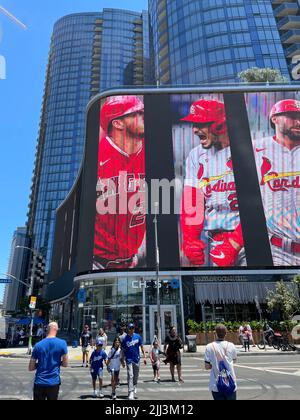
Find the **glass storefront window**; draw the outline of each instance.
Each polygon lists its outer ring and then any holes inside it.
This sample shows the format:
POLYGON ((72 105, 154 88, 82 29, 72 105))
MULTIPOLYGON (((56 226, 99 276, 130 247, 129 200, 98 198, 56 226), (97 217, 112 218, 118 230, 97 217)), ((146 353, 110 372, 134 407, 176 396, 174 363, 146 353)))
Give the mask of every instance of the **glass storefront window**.
MULTIPOLYGON (((258 315, 254 304, 242 305, 244 304, 227 304, 229 305, 221 304, 213 304, 205 303, 205 315, 206 321, 221 322, 242 322, 242 321, 258 319, 258 315)), ((200 309, 198 312, 201 313, 200 309)))
MULTIPOLYGON (((82 282, 81 286, 85 288, 87 295, 87 300, 81 313, 80 318, 80 328, 85 324, 91 325, 93 334, 95 337, 99 328, 104 328, 110 343, 112 342, 118 333, 121 324, 135 323, 136 331, 149 343, 153 339, 155 320, 155 310, 157 303, 156 282, 153 278, 141 277, 126 277, 124 278, 114 278, 97 280, 82 282), (150 323, 153 329, 150 331, 150 323), (153 317, 150 321, 149 317, 153 317)), ((179 280, 178 283, 178 288, 172 286, 172 279, 161 279, 160 297, 160 301, 164 317, 164 325, 166 332, 173 321, 176 326, 179 333, 182 333, 181 323, 182 319, 180 297, 179 280)))

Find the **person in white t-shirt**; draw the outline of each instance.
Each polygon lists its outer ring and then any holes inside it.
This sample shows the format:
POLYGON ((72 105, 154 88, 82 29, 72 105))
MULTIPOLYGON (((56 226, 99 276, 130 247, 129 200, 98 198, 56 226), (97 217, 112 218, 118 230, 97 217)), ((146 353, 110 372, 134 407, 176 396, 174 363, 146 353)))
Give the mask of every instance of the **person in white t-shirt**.
POLYGON ((98 334, 96 338, 96 340, 101 340, 103 343, 103 349, 105 349, 107 345, 108 339, 108 338, 103 328, 100 328, 98 334))
POLYGON ((235 390, 230 396, 222 394, 218 390, 217 386, 217 382, 219 371, 219 364, 220 360, 224 361, 226 368, 230 373, 236 384, 236 377, 233 364, 237 358, 237 352, 234 344, 224 340, 228 331, 225 326, 220 324, 215 327, 216 341, 207 345, 205 353, 205 369, 211 371, 209 389, 212 393, 214 400, 237 400, 237 387, 235 390))
POLYGON ((117 337, 114 341, 111 349, 108 355, 108 369, 111 376, 112 395, 111 397, 114 401, 117 397, 116 396, 116 388, 119 382, 119 378, 121 363, 121 342, 119 338, 117 337))

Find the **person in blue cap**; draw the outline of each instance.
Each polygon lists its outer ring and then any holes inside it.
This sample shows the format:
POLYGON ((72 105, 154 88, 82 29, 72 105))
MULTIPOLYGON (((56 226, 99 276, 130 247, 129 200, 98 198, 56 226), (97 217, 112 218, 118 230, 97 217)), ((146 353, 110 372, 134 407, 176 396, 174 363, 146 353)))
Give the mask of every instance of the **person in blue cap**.
POLYGON ((146 356, 144 348, 142 339, 140 335, 135 333, 135 326, 132 322, 128 326, 128 332, 122 342, 122 366, 125 367, 125 361, 127 368, 128 390, 128 396, 129 400, 134 400, 137 396, 137 387, 139 375, 140 367, 140 348, 142 352, 144 359, 144 364, 147 364, 146 356))
POLYGON ((107 366, 107 361, 108 357, 106 353, 103 348, 103 342, 101 339, 97 339, 96 344, 96 348, 93 352, 90 358, 90 371, 91 373, 94 392, 94 397, 98 397, 103 398, 104 396, 103 391, 102 393, 103 381, 103 361, 107 366), (99 380, 99 392, 96 391, 96 387, 97 377, 99 380))

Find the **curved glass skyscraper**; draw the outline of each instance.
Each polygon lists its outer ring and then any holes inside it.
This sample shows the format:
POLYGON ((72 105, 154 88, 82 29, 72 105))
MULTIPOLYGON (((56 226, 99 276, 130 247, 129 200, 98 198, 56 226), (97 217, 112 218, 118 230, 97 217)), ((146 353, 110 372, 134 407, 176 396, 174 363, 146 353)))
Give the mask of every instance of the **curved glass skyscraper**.
POLYGON ((234 82, 238 80, 237 75, 240 71, 254 66, 261 67, 270 67, 279 69, 283 75, 289 78, 289 71, 272 6, 272 0, 255 0, 251 1, 237 0, 149 0, 150 25, 153 33, 156 68, 156 78, 162 84, 185 84, 234 82))
POLYGON ((46 270, 49 269, 51 259, 55 220, 55 211, 70 191, 78 173, 83 153, 85 134, 85 110, 90 99, 102 90, 118 86, 129 85, 146 84, 150 83, 149 58, 148 14, 104 8, 103 12, 75 14, 63 17, 55 24, 50 48, 39 134, 28 216, 28 232, 32 240, 32 247, 44 254, 47 263, 46 270))

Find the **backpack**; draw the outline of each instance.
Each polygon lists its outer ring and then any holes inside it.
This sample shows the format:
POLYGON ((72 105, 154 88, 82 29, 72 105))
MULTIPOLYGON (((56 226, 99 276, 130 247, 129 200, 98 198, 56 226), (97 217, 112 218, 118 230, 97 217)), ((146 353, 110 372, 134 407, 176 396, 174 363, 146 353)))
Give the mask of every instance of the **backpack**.
POLYGON ((226 355, 227 348, 221 359, 218 356, 214 348, 214 351, 218 361, 218 374, 216 379, 216 383, 219 394, 220 393, 224 395, 228 396, 232 395, 235 391, 236 389, 236 385, 235 381, 230 372, 227 368, 224 359, 226 355))
POLYGON ((222 359, 219 363, 218 367, 219 371, 217 381, 217 386, 218 392, 224 395, 229 396, 233 394, 235 392, 236 386, 235 382, 231 374, 227 369, 225 364, 223 360, 222 359))

